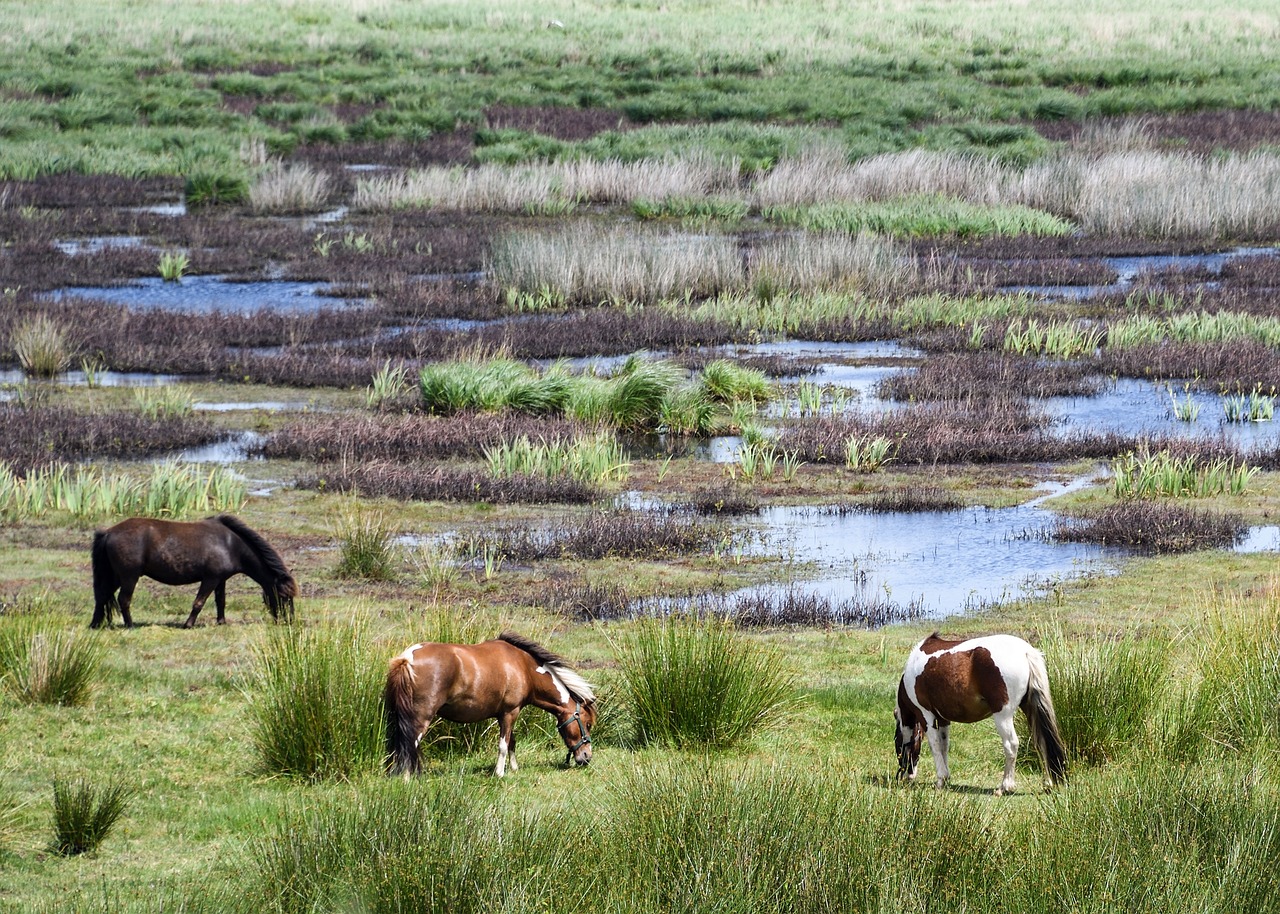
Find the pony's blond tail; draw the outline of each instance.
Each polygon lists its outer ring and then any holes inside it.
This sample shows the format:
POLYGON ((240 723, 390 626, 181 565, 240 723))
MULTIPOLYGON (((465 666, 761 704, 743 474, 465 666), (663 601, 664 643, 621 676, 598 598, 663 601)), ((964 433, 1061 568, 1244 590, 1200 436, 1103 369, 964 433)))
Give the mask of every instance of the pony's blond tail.
POLYGON ((1058 726, 1049 686, 1048 677, 1043 655, 1039 650, 1031 649, 1027 656, 1030 672, 1027 694, 1022 701, 1022 709, 1028 720, 1031 740, 1041 757, 1052 783, 1057 784, 1065 782, 1067 774, 1067 757, 1065 748, 1058 726))
POLYGON ((390 663, 384 693, 384 711, 386 723, 386 767, 389 774, 402 773, 407 776, 419 770, 418 728, 413 697, 413 676, 409 661, 404 655, 395 657, 390 663))

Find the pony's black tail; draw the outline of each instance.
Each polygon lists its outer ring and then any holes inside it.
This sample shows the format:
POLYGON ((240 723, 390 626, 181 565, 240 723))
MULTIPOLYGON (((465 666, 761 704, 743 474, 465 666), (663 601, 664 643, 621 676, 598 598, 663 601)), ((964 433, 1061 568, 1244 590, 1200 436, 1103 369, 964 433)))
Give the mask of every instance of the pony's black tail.
POLYGON ((223 514, 213 518, 238 536, 259 559, 268 579, 263 583, 264 599, 274 620, 278 620, 283 606, 286 621, 293 621, 294 599, 298 593, 298 587, 279 554, 261 535, 233 515, 223 514))
POLYGON ((1033 649, 1028 654, 1030 676, 1027 694, 1022 701, 1022 709, 1028 720, 1031 740, 1041 757, 1052 783, 1059 784, 1067 779, 1067 757, 1065 747, 1058 727, 1043 656, 1039 651, 1033 649))
POLYGON ((105 531, 95 531, 91 547, 91 558, 95 608, 91 623, 91 627, 98 627, 105 621, 110 623, 113 609, 116 604, 115 594, 119 584, 107 553, 107 535, 105 531))
POLYGON ((389 774, 402 773, 407 776, 419 771, 418 728, 413 698, 413 675, 409 659, 401 654, 392 660, 389 667, 384 693, 384 711, 386 723, 386 769, 389 774))

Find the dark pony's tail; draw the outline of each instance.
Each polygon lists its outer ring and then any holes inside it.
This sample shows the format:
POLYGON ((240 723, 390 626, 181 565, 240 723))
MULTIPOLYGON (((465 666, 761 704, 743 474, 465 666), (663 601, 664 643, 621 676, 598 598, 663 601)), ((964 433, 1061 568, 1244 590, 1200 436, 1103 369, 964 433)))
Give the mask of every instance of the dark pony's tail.
POLYGON ((413 675, 409 659, 404 654, 392 659, 388 671, 384 693, 384 704, 386 743, 386 769, 389 774, 403 773, 406 777, 419 771, 418 732, 413 696, 413 675))
POLYGON ((1030 672, 1028 690, 1021 707, 1028 720, 1031 740, 1041 757, 1051 781, 1055 784, 1064 783, 1067 775, 1067 759, 1065 746, 1061 737, 1049 688, 1048 678, 1043 656, 1039 651, 1033 650, 1028 653, 1030 672))
POLYGON ((278 552, 257 532, 232 515, 223 514, 213 518, 234 533, 255 553, 269 577, 269 583, 263 585, 264 599, 274 620, 279 620, 281 606, 285 609, 285 621, 293 621, 294 599, 298 593, 298 588, 295 580, 288 570, 278 552))
POLYGON ((116 605, 115 594, 119 584, 107 553, 107 532, 99 530, 94 533, 91 549, 92 574, 95 603, 95 608, 92 622, 94 626, 101 625, 104 620, 110 624, 114 606, 116 605))

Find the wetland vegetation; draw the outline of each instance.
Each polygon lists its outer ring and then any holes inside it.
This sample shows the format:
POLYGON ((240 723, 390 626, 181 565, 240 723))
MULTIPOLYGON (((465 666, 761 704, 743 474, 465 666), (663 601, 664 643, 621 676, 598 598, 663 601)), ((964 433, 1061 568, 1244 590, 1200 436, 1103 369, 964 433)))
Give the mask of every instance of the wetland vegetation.
POLYGON ((0 2, 0 391, 0 910, 39 912, 531 910, 588 903, 601 910, 1277 910, 1272 881, 1280 824, 1277 547, 1253 548, 1280 512, 1280 436, 1271 430, 1280 365, 1280 90, 1273 59, 1280 19, 1272 3, 1090 2, 1010 9, 901 0, 854 12, 817 2, 566 4, 320 0, 304 3, 0 2), (900 668, 911 646, 938 626, 951 635, 1008 630, 1043 648, 1072 764, 1069 784, 1041 795, 1030 755, 1015 796, 993 798, 994 745, 983 724, 953 732, 950 791, 895 783, 890 717, 900 668), (382 775, 381 684, 388 660, 416 641, 489 639, 510 628, 562 653, 602 697, 590 768, 561 770, 562 743, 544 714, 520 719, 521 770, 491 778, 495 726, 437 723, 424 741, 424 774, 408 784, 382 775), (133 604, 143 625, 89 632, 91 531, 132 514, 187 518, 237 512, 279 549, 300 584, 294 625, 273 625, 252 585, 231 579, 227 625, 181 630, 191 593, 144 580, 133 604))

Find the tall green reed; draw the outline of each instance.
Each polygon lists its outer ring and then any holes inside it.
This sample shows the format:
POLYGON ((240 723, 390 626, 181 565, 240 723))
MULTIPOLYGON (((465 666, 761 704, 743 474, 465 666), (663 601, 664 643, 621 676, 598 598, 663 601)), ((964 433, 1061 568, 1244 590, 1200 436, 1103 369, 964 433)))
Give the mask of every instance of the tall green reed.
POLYGON ((779 725, 792 702, 793 676, 781 655, 772 653, 737 635, 727 620, 678 617, 642 620, 619 639, 617 647, 620 676, 618 692, 631 717, 636 739, 643 744, 726 747, 741 743, 762 730, 779 725))
POLYGON ((1099 633, 1077 642, 1067 643, 1059 632, 1041 643, 1048 659, 1052 692, 1060 729, 1071 765, 1101 765, 1132 752, 1151 752, 1150 732, 1145 729, 1163 698, 1172 646, 1160 638, 1112 638, 1099 633))
POLYGON ((282 775, 309 781, 350 778, 377 770, 383 754, 383 725, 381 696, 386 659, 373 649, 367 619, 358 615, 350 620, 306 628, 300 626, 272 627, 252 649, 253 662, 247 686, 249 694, 249 736, 257 756, 257 767, 263 774, 282 775))

